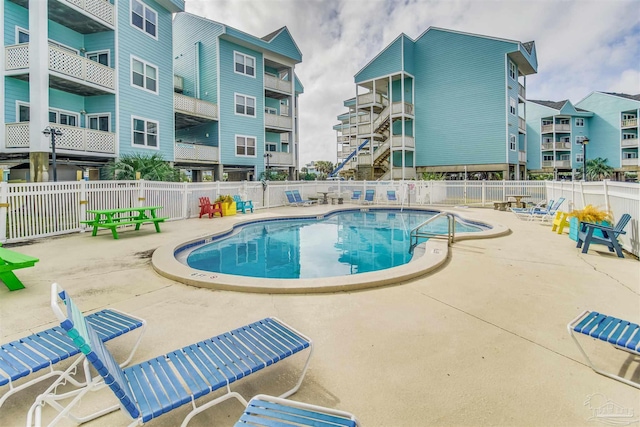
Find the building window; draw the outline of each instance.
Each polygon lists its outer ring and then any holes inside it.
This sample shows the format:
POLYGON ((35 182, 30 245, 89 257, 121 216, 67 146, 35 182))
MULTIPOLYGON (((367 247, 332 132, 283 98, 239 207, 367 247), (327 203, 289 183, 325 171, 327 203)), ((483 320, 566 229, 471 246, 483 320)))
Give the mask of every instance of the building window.
POLYGON ((131 68, 132 72, 131 79, 131 85, 145 89, 156 94, 158 93, 158 88, 157 79, 158 71, 156 67, 141 60, 131 57, 131 68))
POLYGON ((270 114, 277 115, 277 109, 272 107, 265 107, 265 113, 270 114))
POLYGON ((513 62, 509 61, 509 75, 511 79, 516 80, 517 76, 517 71, 516 66, 513 62))
POLYGON ((249 136, 236 135, 236 156, 243 156, 256 157, 256 138, 249 136))
POLYGON ((575 126, 578 127, 583 127, 584 125, 584 119, 582 118, 576 118, 575 121, 575 126))
POLYGON ((16 44, 27 43, 29 42, 29 32, 26 30, 22 28, 18 27, 16 27, 16 44))
POLYGON ((561 119, 557 119, 556 124, 570 125, 570 119, 560 118, 561 119))
POLYGON ((77 114, 70 113, 66 113, 58 110, 49 110, 49 122, 52 123, 70 126, 78 126, 79 118, 77 114))
POLYGON ((266 143, 265 147, 265 151, 270 152, 276 152, 277 150, 277 145, 274 143, 266 143))
POLYGON ((585 136, 576 136, 576 144, 581 144, 583 140, 584 142, 585 136))
POLYGON ((623 133, 622 138, 623 136, 623 140, 636 139, 637 139, 637 135, 636 135, 632 133, 623 133))
POLYGON ((550 119, 542 119, 542 125, 544 126, 548 125, 552 125, 553 123, 554 122, 550 119))
POLYGON ((579 163, 583 163, 583 154, 577 154, 576 158, 576 162, 579 163))
POLYGON ((636 118, 635 114, 631 114, 623 113, 622 118, 624 120, 632 120, 636 118))
POLYGON ((18 102, 17 105, 17 114, 18 122, 29 122, 30 120, 30 108, 29 104, 18 102))
POLYGON ((566 143, 570 143, 571 141, 570 142, 570 137, 561 137, 560 140, 560 142, 566 143))
POLYGON ((110 130, 110 114, 107 113, 103 114, 92 114, 87 116, 87 121, 86 125, 89 129, 102 131, 109 132, 110 130))
POLYGON ((244 115, 254 117, 256 116, 255 108, 256 104, 256 98, 244 95, 235 94, 235 113, 239 115, 244 115))
POLYGON ((256 62, 255 57, 247 55, 234 51, 235 72, 241 74, 247 75, 248 76, 255 77, 255 66, 256 62))
POLYGON ((634 152, 623 152, 623 159, 633 159, 638 158, 638 153, 634 152))
POLYGON ((554 156, 552 155, 543 155, 543 161, 552 161, 554 160, 554 156))
POLYGON ((552 138, 546 137, 544 138, 543 139, 543 143, 550 143, 554 142, 552 140, 552 138))
POLYGON ((158 148, 158 134, 159 124, 158 122, 136 117, 132 117, 132 142, 134 146, 138 146, 154 148, 158 148))
POLYGON ((95 62, 97 62, 103 65, 108 66, 110 65, 109 54, 109 50, 104 51, 88 52, 85 54, 86 58, 95 62))
POLYGON ((559 160, 562 161, 569 161, 570 159, 570 154, 560 154, 559 156, 559 160))
POLYGON ((509 146, 510 150, 515 151, 516 149, 516 136, 513 134, 510 135, 510 139, 509 146))
POLYGON ((517 104, 515 99, 514 98, 510 98, 509 112, 513 115, 516 115, 517 109, 517 104))
POLYGON ((146 33, 152 37, 157 39, 157 13, 139 0, 131 0, 131 24, 135 27, 146 33))

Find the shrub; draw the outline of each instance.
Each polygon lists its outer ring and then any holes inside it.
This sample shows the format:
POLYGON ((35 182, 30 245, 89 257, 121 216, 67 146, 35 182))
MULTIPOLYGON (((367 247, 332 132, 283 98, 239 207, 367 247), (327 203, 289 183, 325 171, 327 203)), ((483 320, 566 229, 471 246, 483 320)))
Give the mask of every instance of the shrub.
POLYGON ((613 217, 611 213, 589 204, 582 209, 573 211, 569 213, 569 217, 574 217, 578 219, 578 221, 582 222, 599 223, 604 221, 613 222, 613 217))

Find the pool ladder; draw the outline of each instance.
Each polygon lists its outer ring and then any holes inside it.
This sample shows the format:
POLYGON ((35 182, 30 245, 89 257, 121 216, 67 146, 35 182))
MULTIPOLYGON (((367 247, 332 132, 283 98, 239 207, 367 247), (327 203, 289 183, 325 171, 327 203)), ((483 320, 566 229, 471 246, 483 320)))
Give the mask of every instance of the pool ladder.
POLYGON ((446 212, 441 212, 425 221, 411 230, 410 235, 410 244, 409 253, 413 253, 414 248, 418 245, 418 238, 432 238, 441 236, 441 234, 433 233, 435 232, 421 231, 420 229, 438 218, 446 216, 448 220, 448 227, 447 238, 449 247, 453 244, 455 236, 455 218, 454 214, 446 212))

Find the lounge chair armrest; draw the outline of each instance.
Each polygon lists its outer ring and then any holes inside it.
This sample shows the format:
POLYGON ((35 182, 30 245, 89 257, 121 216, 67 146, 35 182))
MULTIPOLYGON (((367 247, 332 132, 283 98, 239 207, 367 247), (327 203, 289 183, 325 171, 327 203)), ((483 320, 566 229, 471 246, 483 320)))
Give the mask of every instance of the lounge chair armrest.
POLYGON ((622 230, 618 231, 613 228, 609 226, 598 224, 586 222, 582 222, 581 227, 582 231, 587 231, 585 230, 589 227, 603 231, 615 233, 620 234, 626 234, 626 231, 622 230))

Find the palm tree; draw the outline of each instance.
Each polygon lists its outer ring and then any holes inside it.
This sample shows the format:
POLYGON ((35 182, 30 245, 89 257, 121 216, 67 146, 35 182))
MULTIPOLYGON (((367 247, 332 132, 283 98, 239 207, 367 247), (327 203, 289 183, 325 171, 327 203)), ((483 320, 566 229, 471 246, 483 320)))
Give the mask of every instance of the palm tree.
POLYGON ((103 168, 102 172, 104 179, 128 180, 132 180, 136 179, 136 172, 139 172, 141 178, 146 180, 171 182, 180 181, 181 179, 180 171, 172 167, 168 162, 164 160, 161 154, 157 153, 150 155, 143 155, 137 154, 126 154, 115 160, 109 163, 103 168))
POLYGON ((317 171, 325 175, 325 176, 330 174, 334 169, 334 166, 332 162, 323 160, 315 162, 315 167, 317 171))
POLYGON ((593 181, 597 181, 605 179, 611 177, 613 174, 614 168, 607 164, 608 159, 599 157, 594 159, 588 159, 586 162, 586 171, 587 179, 593 181))

